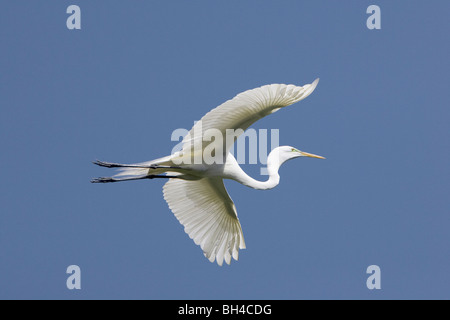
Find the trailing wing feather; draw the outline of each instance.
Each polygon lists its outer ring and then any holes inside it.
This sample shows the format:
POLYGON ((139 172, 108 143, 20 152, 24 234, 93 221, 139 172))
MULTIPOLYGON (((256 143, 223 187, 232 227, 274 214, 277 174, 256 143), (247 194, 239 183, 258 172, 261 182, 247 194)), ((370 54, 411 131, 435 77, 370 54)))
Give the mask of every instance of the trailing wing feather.
POLYGON ((222 146, 215 147, 216 150, 223 150, 223 154, 227 154, 229 149, 239 135, 238 133, 242 134, 247 128, 260 119, 283 108, 299 101, 305 98, 311 94, 317 86, 319 79, 316 79, 313 83, 302 86, 279 84, 275 84, 267 85, 240 93, 232 99, 227 101, 204 115, 201 120, 197 122, 183 140, 183 153, 189 153, 193 150, 202 150, 211 143, 222 143, 222 146), (219 130, 225 141, 204 141, 205 132, 211 129, 219 130), (227 132, 227 129, 233 129, 233 138, 228 145, 225 145, 227 132))
POLYGON ((188 181, 180 179, 171 179, 164 185, 163 189, 164 197, 175 216, 184 227, 185 231, 194 242, 201 247, 206 257, 213 263, 215 259, 220 266, 225 261, 229 265, 232 258, 238 260, 239 249, 245 249, 245 244, 241 226, 237 215, 235 206, 228 194, 221 178, 202 178, 204 179, 193 181, 188 181))

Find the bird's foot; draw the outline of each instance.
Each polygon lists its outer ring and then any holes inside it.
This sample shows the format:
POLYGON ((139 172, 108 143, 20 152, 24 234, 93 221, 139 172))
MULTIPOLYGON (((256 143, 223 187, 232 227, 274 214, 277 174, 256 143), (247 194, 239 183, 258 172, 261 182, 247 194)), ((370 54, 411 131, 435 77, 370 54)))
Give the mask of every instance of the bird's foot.
POLYGON ((104 162, 104 161, 95 160, 94 162, 93 160, 93 164, 100 166, 109 168, 122 167, 123 165, 115 163, 104 162))
POLYGON ((91 183, 103 183, 116 182, 117 180, 113 178, 109 177, 98 177, 100 178, 95 178, 91 180, 91 183))

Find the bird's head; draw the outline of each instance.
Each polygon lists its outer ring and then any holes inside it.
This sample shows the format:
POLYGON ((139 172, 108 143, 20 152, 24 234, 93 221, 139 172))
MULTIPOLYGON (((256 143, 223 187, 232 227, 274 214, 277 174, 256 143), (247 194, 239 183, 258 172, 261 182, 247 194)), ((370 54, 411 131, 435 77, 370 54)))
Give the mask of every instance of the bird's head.
POLYGON ((285 162, 291 159, 302 157, 310 157, 314 158, 325 159, 324 157, 309 153, 301 151, 293 147, 289 146, 282 146, 276 148, 272 150, 267 159, 267 167, 269 174, 277 174, 280 166, 285 162))
POLYGON ((280 165, 286 161, 292 159, 299 157, 309 157, 314 158, 325 159, 324 157, 317 155, 301 151, 293 147, 289 146, 282 146, 273 150, 275 155, 278 159, 280 165))

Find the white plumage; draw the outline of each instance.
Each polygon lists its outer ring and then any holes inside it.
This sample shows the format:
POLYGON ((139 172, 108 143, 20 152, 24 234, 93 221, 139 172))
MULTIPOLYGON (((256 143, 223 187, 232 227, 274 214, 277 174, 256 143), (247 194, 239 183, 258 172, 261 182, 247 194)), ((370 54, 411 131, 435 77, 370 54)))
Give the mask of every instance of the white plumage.
POLYGON ((165 178, 170 180, 163 187, 164 198, 177 219, 184 226, 184 230, 195 243, 201 247, 206 258, 221 265, 225 262, 229 265, 232 258, 238 261, 239 249, 245 249, 243 233, 234 204, 224 186, 223 179, 231 179, 256 189, 271 189, 279 183, 278 169, 287 160, 303 156, 318 158, 324 158, 287 146, 275 148, 268 156, 267 163, 269 179, 263 182, 251 178, 242 170, 234 157, 228 151, 237 137, 256 121, 282 108, 304 99, 312 93, 318 84, 318 79, 311 84, 301 86, 278 84, 267 85, 241 93, 207 113, 191 130, 184 138, 182 151, 156 160, 134 164, 121 164, 95 161, 97 165, 113 168, 120 168, 120 172, 111 178, 97 178, 91 182, 112 182, 143 179, 165 178), (199 163, 194 161, 199 152, 207 150, 219 150, 223 153, 222 162, 209 163, 203 160, 199 163), (222 135, 224 140, 205 139, 209 129, 222 135), (231 143, 225 144, 229 129, 233 132, 231 143))
MULTIPOLYGON (((244 131, 255 122, 264 117, 279 110, 280 108, 288 106, 305 98, 311 94, 317 86, 319 79, 316 79, 313 83, 302 86, 279 84, 272 84, 249 90, 241 93, 205 114, 194 126, 183 140, 183 150, 188 150, 195 147, 199 143, 203 148, 211 142, 203 140, 205 132, 210 129, 219 129, 225 138, 227 129, 231 129, 235 130, 240 129, 244 131), (195 130, 200 128, 202 130, 195 130)), ((230 146, 224 149, 224 153, 228 152, 230 146)))
POLYGON ((216 260, 219 265, 222 265, 224 259, 228 265, 231 261, 231 257, 238 261, 239 249, 245 249, 245 244, 241 226, 237 215, 235 206, 228 194, 226 190, 222 179, 218 177, 206 178, 194 181, 171 179, 164 185, 163 189, 164 197, 175 216, 184 227, 185 231, 194 242, 201 247, 206 257, 212 262, 216 260))

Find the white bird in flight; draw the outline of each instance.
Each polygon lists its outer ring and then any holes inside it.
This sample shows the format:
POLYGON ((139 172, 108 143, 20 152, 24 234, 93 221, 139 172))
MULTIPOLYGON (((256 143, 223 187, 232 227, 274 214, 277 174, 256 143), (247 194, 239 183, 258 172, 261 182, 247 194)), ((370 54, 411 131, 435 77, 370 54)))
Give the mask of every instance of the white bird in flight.
POLYGON ((110 168, 120 168, 120 172, 112 177, 103 177, 90 180, 94 183, 104 183, 145 179, 164 178, 168 180, 163 189, 164 198, 190 238, 201 247, 206 258, 212 262, 216 261, 221 266, 224 260, 229 265, 232 259, 238 260, 239 249, 246 249, 242 230, 235 206, 224 185, 223 179, 230 179, 252 188, 264 190, 273 188, 279 184, 280 178, 278 170, 285 161, 302 156, 324 159, 320 156, 301 151, 293 147, 283 146, 273 149, 267 157, 267 169, 269 176, 268 181, 258 181, 250 177, 242 170, 234 157, 229 151, 236 138, 256 121, 287 106, 295 103, 309 96, 317 86, 319 78, 312 83, 301 86, 278 84, 267 85, 241 93, 204 115, 184 138, 182 142, 183 150, 168 156, 147 162, 132 164, 124 164, 95 161, 94 164, 110 168), (234 135, 231 143, 225 143, 220 139, 204 139, 210 129, 226 138, 231 128, 234 135), (224 161, 207 161, 201 156, 198 163, 198 154, 207 151, 215 150, 215 158, 224 161))

